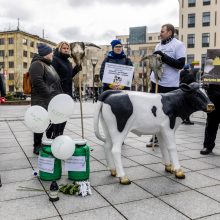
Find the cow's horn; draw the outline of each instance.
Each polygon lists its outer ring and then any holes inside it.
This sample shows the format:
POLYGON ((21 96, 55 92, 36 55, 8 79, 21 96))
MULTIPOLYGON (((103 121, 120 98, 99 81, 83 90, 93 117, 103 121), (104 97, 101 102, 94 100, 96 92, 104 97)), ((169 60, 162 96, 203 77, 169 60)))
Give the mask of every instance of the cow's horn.
POLYGON ((101 49, 100 47, 92 43, 88 42, 84 42, 85 47, 86 46, 95 47, 101 49))

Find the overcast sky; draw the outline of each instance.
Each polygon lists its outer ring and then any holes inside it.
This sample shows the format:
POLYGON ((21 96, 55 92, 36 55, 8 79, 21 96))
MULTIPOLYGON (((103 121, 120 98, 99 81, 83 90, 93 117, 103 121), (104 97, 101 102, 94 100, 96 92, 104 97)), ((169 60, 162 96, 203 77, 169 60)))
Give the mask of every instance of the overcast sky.
POLYGON ((17 28, 17 18, 20 18, 20 29, 29 33, 37 35, 41 37, 44 29, 45 37, 46 38, 57 43, 60 41, 65 40, 70 42, 77 41, 83 41, 92 42, 98 44, 109 44, 112 39, 117 35, 129 34, 129 27, 144 26, 148 26, 148 32, 159 32, 162 24, 167 23, 171 23, 175 26, 179 25, 179 19, 178 15, 179 5, 178 0, 11 0, 0 0, 0 31, 13 30, 17 28))

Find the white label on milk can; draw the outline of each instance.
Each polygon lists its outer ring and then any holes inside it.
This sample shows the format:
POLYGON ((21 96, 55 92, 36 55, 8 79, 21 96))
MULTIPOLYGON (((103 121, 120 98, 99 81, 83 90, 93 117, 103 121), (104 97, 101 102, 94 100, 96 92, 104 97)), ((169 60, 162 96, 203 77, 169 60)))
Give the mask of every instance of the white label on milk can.
POLYGON ((55 158, 47 158, 39 156, 38 159, 38 166, 39 170, 45 172, 49 173, 53 173, 54 171, 54 164, 55 158))
POLYGON ((72 156, 72 157, 66 160, 65 161, 65 170, 68 171, 86 171, 86 157, 84 156, 72 156))

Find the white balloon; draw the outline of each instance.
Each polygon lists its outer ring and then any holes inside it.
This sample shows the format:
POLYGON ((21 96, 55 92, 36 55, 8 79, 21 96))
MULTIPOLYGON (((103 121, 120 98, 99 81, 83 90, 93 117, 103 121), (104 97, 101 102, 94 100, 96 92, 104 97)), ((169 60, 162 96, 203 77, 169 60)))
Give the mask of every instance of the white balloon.
POLYGON ((36 105, 29 107, 25 113, 24 119, 27 126, 29 128, 34 132, 37 133, 42 133, 46 130, 49 125, 49 121, 50 122, 48 113, 43 107, 36 105))
POLYGON ((52 122, 52 123, 57 124, 65 122, 73 113, 74 109, 74 102, 71 96, 70 96, 66 94, 58 94, 60 95, 56 95, 50 102, 48 106, 49 119, 50 118, 52 122))
POLYGON ((53 156, 59 159, 65 160, 71 157, 73 154, 75 150, 75 144, 73 140, 73 139, 68 136, 64 135, 63 135, 56 137, 53 141, 51 145, 51 149, 53 156))

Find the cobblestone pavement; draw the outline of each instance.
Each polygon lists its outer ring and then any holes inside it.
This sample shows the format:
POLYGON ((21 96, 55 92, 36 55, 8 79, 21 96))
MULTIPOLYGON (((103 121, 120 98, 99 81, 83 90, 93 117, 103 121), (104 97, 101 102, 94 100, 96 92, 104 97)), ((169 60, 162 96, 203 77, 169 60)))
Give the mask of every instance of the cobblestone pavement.
MULTIPOLYGON (((127 174, 133 182, 127 186, 120 185, 117 178, 111 177, 106 168, 102 143, 94 136, 93 127, 93 113, 95 104, 83 102, 85 137, 88 141, 88 145, 92 148, 90 166, 91 170, 90 179, 93 195, 84 197, 59 194, 60 200, 53 203, 49 201, 46 191, 49 187, 50 182, 41 181, 33 175, 33 170, 37 170, 37 158, 32 152, 33 137, 31 132, 24 124, 23 116, 28 106, 0 106, 0 172, 2 183, 0 190, 0 220, 44 219, 53 220, 63 219, 110 220, 130 219, 139 220, 179 220, 192 219, 215 220, 220 219, 220 137, 218 133, 215 149, 212 154, 205 156, 200 155, 204 136, 205 114, 201 112, 194 114, 191 118, 195 125, 181 125, 176 134, 176 140, 180 162, 186 173, 186 178, 178 181, 173 175, 165 173, 161 160, 160 148, 150 149, 145 147, 151 136, 138 137, 130 133, 122 147, 123 163, 127 174), (20 186, 42 189, 42 191, 18 191, 20 186)), ((79 103, 77 103, 75 113, 68 122, 64 133, 73 138, 80 138, 81 134, 79 103)), ((62 177, 57 183, 68 183, 67 174, 64 170, 62 177)))

